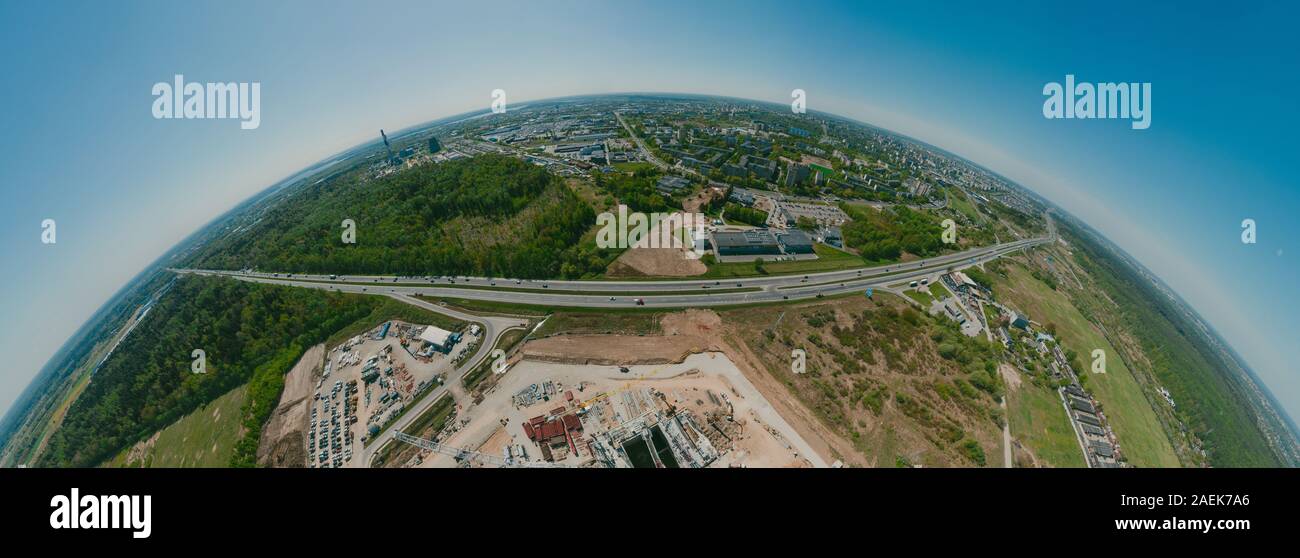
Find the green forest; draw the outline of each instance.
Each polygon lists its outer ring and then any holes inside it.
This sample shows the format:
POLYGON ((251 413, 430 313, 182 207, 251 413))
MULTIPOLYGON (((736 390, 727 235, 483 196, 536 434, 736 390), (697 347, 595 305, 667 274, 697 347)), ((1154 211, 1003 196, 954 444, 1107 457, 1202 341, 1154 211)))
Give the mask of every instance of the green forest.
POLYGON ((857 249, 866 261, 873 262, 896 261, 904 252, 920 257, 927 257, 939 254, 943 247, 941 236, 942 229, 937 218, 922 212, 903 206, 896 206, 879 211, 859 208, 843 204, 842 208, 854 219, 842 226, 842 234, 846 246, 857 249))
POLYGON ((768 218, 768 214, 761 210, 750 208, 733 203, 727 203, 724 208, 724 213, 727 220, 746 224, 759 227, 766 226, 766 222, 768 218))
POLYGON ((1060 226, 1076 248, 1074 255, 1077 263, 1089 272, 1110 301, 1124 311, 1118 313, 1119 325, 1139 334, 1135 336, 1152 365, 1152 373, 1172 394, 1178 404, 1178 414, 1204 443, 1212 465, 1219 467, 1277 467, 1280 459, 1269 444, 1252 411, 1254 405, 1249 388, 1243 384, 1248 381, 1212 350, 1211 342, 1193 323, 1186 319, 1175 303, 1157 289, 1131 266, 1098 243, 1086 232, 1067 221, 1060 226))
POLYGON ((595 182, 598 188, 613 195, 632 210, 645 213, 674 211, 680 209, 679 205, 675 204, 671 198, 666 198, 656 190, 655 185, 657 179, 662 173, 655 169, 651 168, 636 171, 630 175, 622 173, 604 174, 599 173, 595 175, 595 182))
POLYGON ((191 267, 222 269, 254 268, 266 271, 305 273, 433 275, 474 275, 543 278, 559 276, 562 269, 580 277, 593 259, 581 254, 577 242, 595 223, 595 211, 543 168, 509 157, 493 154, 406 169, 382 178, 369 179, 363 170, 307 187, 271 209, 263 219, 245 231, 216 240, 192 259, 191 267), (344 243, 342 223, 346 218, 356 222, 355 243, 344 243))
POLYGON ((39 462, 38 466, 93 466, 236 387, 251 381, 248 402, 244 410, 245 437, 238 442, 234 464, 252 464, 262 423, 279 398, 284 376, 305 348, 324 341, 329 335, 371 314, 384 300, 371 297, 256 284, 210 277, 182 276, 100 369, 83 394, 74 402, 39 462), (198 374, 191 371, 193 349, 203 349, 206 354, 206 373, 198 374))

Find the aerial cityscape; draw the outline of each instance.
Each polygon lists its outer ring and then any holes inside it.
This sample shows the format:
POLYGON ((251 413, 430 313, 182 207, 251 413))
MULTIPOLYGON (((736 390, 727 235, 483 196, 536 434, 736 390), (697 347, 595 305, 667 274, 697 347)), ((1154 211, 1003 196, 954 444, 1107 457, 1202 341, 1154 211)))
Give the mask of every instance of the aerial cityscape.
POLYGON ((5 263, 0 351, 11 360, 0 380, 0 470, 42 504, 42 533, 88 528, 133 529, 132 539, 182 534, 173 521, 196 503, 169 482, 227 492, 197 505, 208 513, 277 490, 276 503, 320 497, 331 512, 304 521, 327 530, 334 510, 361 508, 385 533, 402 531, 389 517, 467 499, 514 512, 524 494, 566 491, 564 510, 609 504, 601 474, 687 510, 708 507, 687 492, 735 499, 733 482, 765 469, 764 485, 823 497, 868 493, 940 503, 944 521, 966 521, 966 502, 992 506, 969 524, 991 530, 1005 515, 1046 530, 1057 525, 1017 508, 1047 493, 1068 499, 1088 532, 1245 530, 1273 504, 1249 499, 1300 465, 1300 383, 1295 376, 1294 209, 1294 102, 1240 87, 1237 78, 1295 62, 1276 6, 1225 7, 1226 32, 1209 47, 1192 40, 1221 30, 1214 20, 1154 5, 1133 8, 1148 37, 1099 27, 1101 15, 1071 20, 1056 8, 864 6, 816 1, 787 22, 774 2, 736 10, 723 3, 598 5, 387 3, 380 7, 284 2, 245 22, 204 3, 176 8, 196 22, 191 34, 148 6, 4 7, 7 46, 34 47, 12 61, 1 230, 13 251, 5 263), (103 95, 35 94, 18 83, 47 83, 66 93, 103 83, 103 95), (1073 35, 1098 48, 1088 56, 1046 48, 1073 35), (1198 109, 1226 96, 1245 113, 1230 118, 1198 109), (987 492, 965 496, 926 469, 987 492), (71 67, 98 40, 90 67, 71 67), (1159 515, 1169 526, 1122 521, 1159 515))
POLYGON ((1156 467, 1296 464, 1294 435, 1251 377, 1199 320, 1162 313, 1181 304, 1087 227, 1020 185, 917 141, 826 113, 795 114, 782 105, 720 97, 637 94, 538 100, 507 112, 464 115, 393 133, 277 187, 208 226, 125 292, 109 337, 89 348, 84 362, 50 391, 6 445, 5 463, 41 466, 514 467, 1156 467), (178 334, 206 338, 204 374, 166 374, 169 369, 189 370, 190 353, 162 354, 149 341, 178 334), (1173 367, 1161 351, 1177 342, 1200 347, 1208 367, 1173 367), (1176 383, 1176 374, 1204 374, 1232 389, 1202 394, 1176 383), (1118 284, 1142 289, 1152 315, 1124 313, 1118 301, 1134 296, 1118 284), (132 400, 144 407, 119 407, 120 420, 106 424, 92 418, 132 400), (1180 331, 1153 347, 1148 339, 1163 322, 1180 331), (239 345, 223 350, 221 331, 243 331, 239 345), (697 226, 684 227, 668 214, 703 214, 697 226), (610 215, 610 242, 601 242, 597 215, 610 215), (1226 417, 1206 413, 1217 400, 1238 410, 1226 417), (154 376, 149 391, 130 386, 146 373, 154 376))

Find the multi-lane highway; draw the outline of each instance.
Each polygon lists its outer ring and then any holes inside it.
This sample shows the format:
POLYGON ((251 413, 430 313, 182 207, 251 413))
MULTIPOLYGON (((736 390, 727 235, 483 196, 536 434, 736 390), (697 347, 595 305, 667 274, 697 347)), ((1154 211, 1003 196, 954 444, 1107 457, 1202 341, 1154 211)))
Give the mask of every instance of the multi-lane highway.
POLYGON ((1005 243, 913 262, 802 275, 786 275, 720 280, 606 281, 533 281, 479 277, 405 278, 401 277, 296 275, 207 270, 174 270, 179 273, 228 276, 247 281, 365 294, 418 295, 546 306, 581 307, 687 307, 732 305, 804 299, 835 295, 919 279, 951 268, 958 269, 997 258, 1002 255, 1052 241, 1050 236, 1005 243))
MULTIPOLYGON (((734 305, 809 299, 842 294, 917 280, 952 269, 959 269, 1055 240, 1055 234, 1043 237, 1014 241, 913 262, 818 273, 721 280, 588 281, 533 281, 477 277, 408 277, 297 275, 234 271, 175 269, 177 273, 229 277, 246 281, 352 293, 386 295, 407 303, 485 326, 483 340, 475 355, 450 374, 446 384, 438 387, 385 431, 399 432, 425 412, 431 404, 487 358, 504 330, 527 326, 527 320, 492 316, 473 316, 413 297, 418 295, 558 307, 689 307, 734 305)), ((358 464, 368 467, 379 450, 393 440, 389 436, 367 445, 358 464)))

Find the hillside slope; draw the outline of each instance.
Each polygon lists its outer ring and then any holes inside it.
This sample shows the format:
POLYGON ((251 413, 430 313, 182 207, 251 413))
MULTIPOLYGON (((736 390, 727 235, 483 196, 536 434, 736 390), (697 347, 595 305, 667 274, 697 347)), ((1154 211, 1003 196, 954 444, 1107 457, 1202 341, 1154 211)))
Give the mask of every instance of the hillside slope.
POLYGON ((192 267, 228 269, 251 267, 266 271, 353 274, 456 275, 466 274, 534 278, 587 273, 588 262, 576 248, 579 240, 595 223, 595 211, 566 187, 562 180, 531 164, 500 155, 482 156, 408 168, 378 179, 370 178, 364 168, 306 187, 267 210, 262 220, 213 242, 189 260, 192 267), (355 243, 344 243, 342 223, 349 218, 355 223, 355 243))

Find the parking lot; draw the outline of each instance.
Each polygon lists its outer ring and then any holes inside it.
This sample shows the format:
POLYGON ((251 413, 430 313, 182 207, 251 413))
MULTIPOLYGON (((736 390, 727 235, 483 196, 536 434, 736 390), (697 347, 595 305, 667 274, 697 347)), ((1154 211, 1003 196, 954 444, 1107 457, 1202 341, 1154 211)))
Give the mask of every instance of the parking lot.
POLYGON ((421 338, 427 326, 397 322, 388 322, 376 328, 329 349, 326 355, 323 372, 314 389, 310 406, 307 445, 309 466, 327 468, 358 466, 362 453, 358 444, 363 444, 405 409, 417 395, 444 382, 447 373, 454 369, 455 361, 478 343, 481 333, 475 324, 463 332, 454 332, 446 348, 430 344, 421 338))

